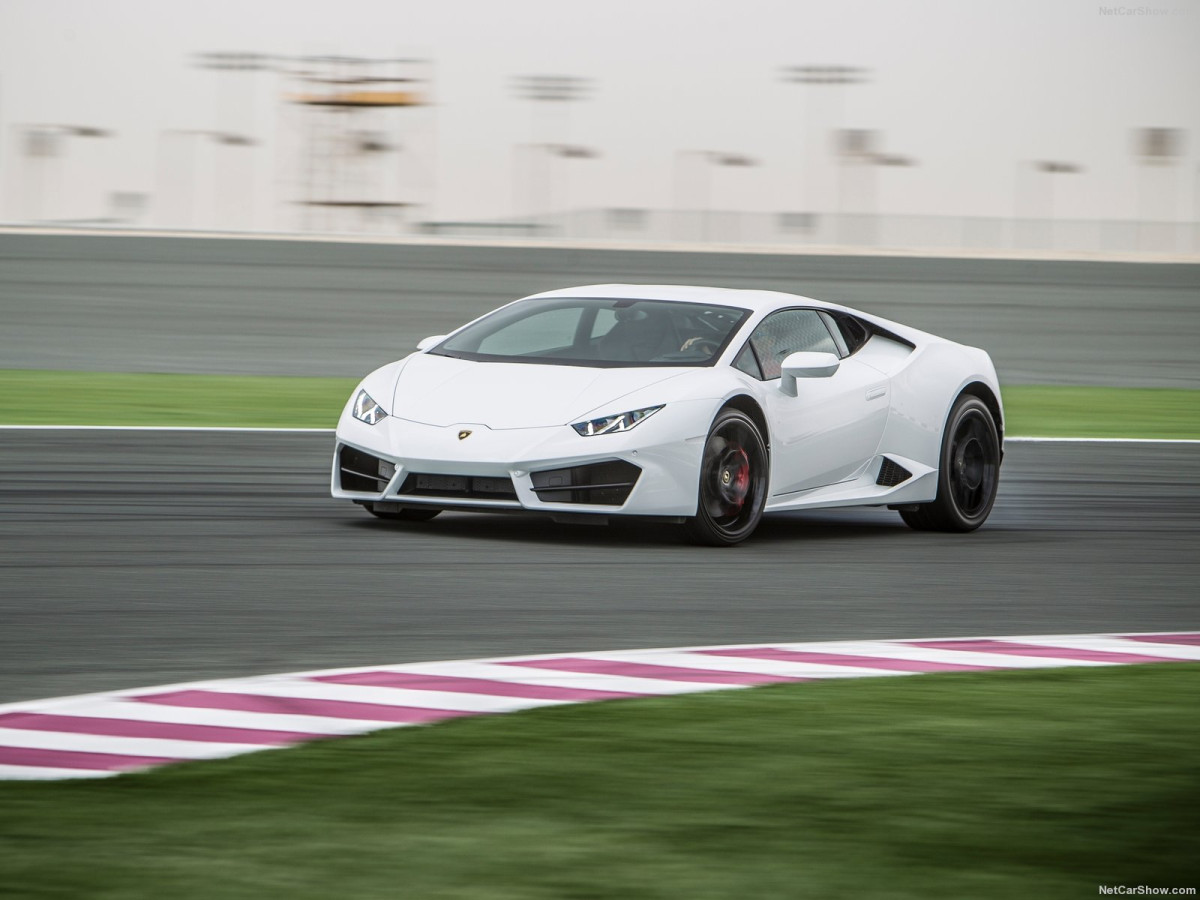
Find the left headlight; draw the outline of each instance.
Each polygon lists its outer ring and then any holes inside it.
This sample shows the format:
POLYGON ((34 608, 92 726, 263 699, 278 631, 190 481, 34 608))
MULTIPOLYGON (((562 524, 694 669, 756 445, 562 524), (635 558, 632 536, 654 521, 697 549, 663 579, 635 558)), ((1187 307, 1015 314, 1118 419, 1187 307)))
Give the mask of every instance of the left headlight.
POLYGON ((359 390, 352 407, 352 415, 357 419, 369 425, 374 425, 386 418, 388 414, 383 409, 365 390, 359 390))
POLYGON ((663 404, 572 424, 572 428, 580 435, 587 436, 624 432, 635 427, 647 418, 663 408, 663 404))

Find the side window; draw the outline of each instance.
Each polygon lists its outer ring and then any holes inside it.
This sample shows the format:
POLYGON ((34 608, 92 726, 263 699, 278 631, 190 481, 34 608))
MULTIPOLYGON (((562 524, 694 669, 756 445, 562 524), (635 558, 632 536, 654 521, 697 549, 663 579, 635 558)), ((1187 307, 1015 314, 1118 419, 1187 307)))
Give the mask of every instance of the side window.
POLYGON ((814 310, 806 309, 779 311, 766 319, 756 328, 749 341, 762 368, 762 376, 766 380, 780 377, 782 360, 792 353, 804 351, 828 352, 837 355, 838 349, 829 331, 820 317, 814 310))
POLYGON ((733 363, 733 367, 758 380, 763 380, 763 374, 751 347, 749 341, 735 359, 733 363))
POLYGON ((836 319, 829 312, 821 311, 819 314, 831 335, 837 347, 837 353, 840 358, 844 358, 851 354, 845 339, 845 337, 838 324, 836 319))
POLYGON ((858 319, 850 315, 842 313, 837 313, 832 316, 847 346, 849 354, 853 354, 865 344, 871 338, 871 332, 865 324, 858 319))

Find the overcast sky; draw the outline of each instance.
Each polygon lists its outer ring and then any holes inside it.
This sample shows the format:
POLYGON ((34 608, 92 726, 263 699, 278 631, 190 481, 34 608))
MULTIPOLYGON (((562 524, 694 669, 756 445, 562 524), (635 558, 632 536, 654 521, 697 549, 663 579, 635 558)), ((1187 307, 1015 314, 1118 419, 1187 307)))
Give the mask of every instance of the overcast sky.
MULTIPOLYGON (((883 212, 1010 216, 1017 202, 1039 212, 1042 182, 1055 178, 1054 212, 1066 218, 1130 218, 1147 202, 1155 215, 1195 216, 1200 135, 1200 0, 1168 0, 1125 6, 1070 0, 850 0, 742 0, 738 3, 703 0, 426 0, 204 0, 0 0, 0 220, 20 217, 32 171, 16 140, 22 123, 101 125, 117 132, 111 140, 72 139, 56 170, 62 184, 44 212, 64 217, 98 215, 110 190, 168 194, 189 176, 204 195, 199 213, 216 216, 253 186, 257 226, 280 227, 273 205, 296 196, 297 134, 293 111, 284 111, 278 75, 206 72, 189 64, 193 54, 221 50, 423 57, 433 61, 432 108, 408 111, 398 136, 408 149, 403 191, 432 205, 429 218, 500 218, 522 211, 514 183, 514 145, 535 140, 571 141, 597 149, 598 159, 560 161, 554 205, 666 207, 673 205, 680 150, 718 150, 749 154, 758 166, 708 170, 710 201, 717 207, 776 212, 836 203, 832 166, 804 178, 806 120, 829 127, 835 120, 830 90, 783 83, 778 74, 785 65, 833 63, 868 67, 870 82, 841 89, 841 126, 880 130, 885 151, 911 156, 918 166, 879 170, 876 203, 883 212), (593 81, 589 97, 537 120, 511 86, 516 75, 573 74, 593 81), (1167 174, 1138 169, 1130 130, 1141 125, 1186 129, 1185 157, 1167 174), (264 145, 254 150, 202 149, 194 164, 160 135, 165 128, 251 131, 264 145), (1079 175, 1018 175, 1022 160, 1063 160, 1084 166, 1079 175), (214 201, 210 168, 220 152, 230 168, 214 201), (1173 15, 1137 14, 1138 10, 1175 10, 1173 15), (1021 201, 1016 179, 1027 178, 1021 201)), ((685 157, 683 203, 700 203, 698 157, 685 157)))

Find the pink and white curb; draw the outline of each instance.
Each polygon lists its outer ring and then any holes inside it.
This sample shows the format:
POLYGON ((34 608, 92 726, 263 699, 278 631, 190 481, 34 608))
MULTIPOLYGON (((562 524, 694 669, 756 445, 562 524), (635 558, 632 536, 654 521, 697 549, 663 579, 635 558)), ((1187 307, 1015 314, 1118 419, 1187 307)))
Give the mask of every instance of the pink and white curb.
POLYGON ((0 705, 0 779, 55 779, 108 776, 185 760, 221 758, 313 740, 461 717, 601 700, 659 696, 831 678, 877 677, 937 672, 1093 666, 1200 660, 1200 632, 769 644, 542 655, 331 670, 201 682, 0 705))

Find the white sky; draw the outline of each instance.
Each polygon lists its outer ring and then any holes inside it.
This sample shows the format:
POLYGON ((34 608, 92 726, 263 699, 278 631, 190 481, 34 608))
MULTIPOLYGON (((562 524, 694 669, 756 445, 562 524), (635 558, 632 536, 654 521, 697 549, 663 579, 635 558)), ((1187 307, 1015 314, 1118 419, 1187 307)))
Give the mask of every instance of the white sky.
MULTIPOLYGON (((1102 9, 1139 9, 1077 0, 820 0, 607 0, 587 4, 578 0, 203 0, 0 0, 0 220, 20 218, 32 170, 15 140, 20 123, 86 124, 113 128, 118 136, 106 141, 74 139, 56 169, 61 187, 41 201, 48 216, 98 216, 110 190, 152 192, 165 179, 164 201, 187 170, 178 145, 159 152, 162 129, 205 128, 252 131, 265 145, 252 151, 202 148, 190 172, 202 195, 196 216, 218 216, 254 186, 257 226, 281 226, 274 201, 296 197, 289 175, 300 155, 275 75, 204 72, 189 63, 193 53, 224 50, 425 57, 434 61, 435 108, 413 112, 399 136, 413 152, 406 192, 434 204, 426 217, 445 219, 506 217, 515 213, 514 145, 535 139, 531 104, 513 94, 512 79, 522 74, 571 74, 595 80, 590 97, 541 120, 536 140, 568 140, 597 148, 600 159, 559 161, 554 205, 670 207, 678 151, 709 149, 746 153, 760 161, 755 168, 708 171, 714 207, 772 212, 834 205, 833 167, 817 170, 814 186, 803 175, 806 103, 829 125, 831 97, 778 79, 785 65, 833 63, 870 67, 872 81, 843 89, 842 127, 880 129, 886 150, 918 159, 915 168, 879 170, 877 204, 882 212, 1010 216, 1017 201, 1032 215, 1045 211, 1041 183, 1054 177, 1054 213, 1061 218, 1132 218, 1148 203, 1155 217, 1193 218, 1200 199, 1200 0, 1148 0, 1144 8, 1176 8, 1174 16, 1104 15, 1102 9), (1130 129, 1140 126, 1186 129, 1185 156, 1171 173, 1147 172, 1134 161, 1130 129), (1018 161, 1060 159, 1084 165, 1083 175, 1025 176, 1022 200, 1016 201, 1018 161), (225 185, 213 199, 211 164, 219 152, 230 164, 225 185)), ((691 157, 684 203, 699 203, 697 160, 691 157)))

